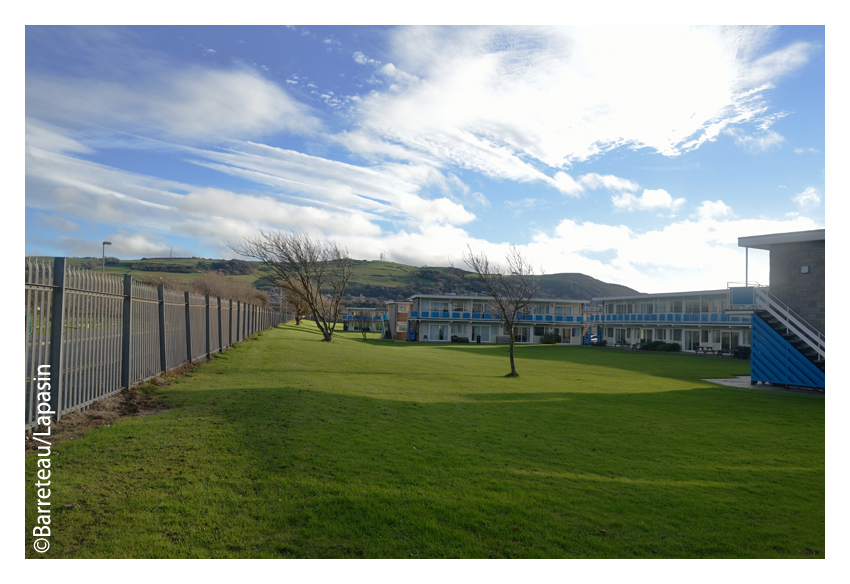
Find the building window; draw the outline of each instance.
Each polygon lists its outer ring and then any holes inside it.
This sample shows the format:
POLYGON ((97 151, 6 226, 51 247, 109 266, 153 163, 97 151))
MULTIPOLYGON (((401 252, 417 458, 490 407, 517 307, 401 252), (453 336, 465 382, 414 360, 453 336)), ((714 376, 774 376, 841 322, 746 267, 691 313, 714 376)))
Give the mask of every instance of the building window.
POLYGON ((709 331, 707 330, 701 330, 700 333, 700 342, 703 343, 708 343, 709 341, 709 331))
POLYGON ((402 322, 398 322, 397 325, 397 332, 398 332, 402 333, 407 332, 407 323, 408 322, 404 321, 402 322))
POLYGON ((482 342, 490 342, 490 326, 488 325, 481 326, 473 325, 472 328, 472 341, 475 342, 481 341, 482 342))
POLYGON ((680 329, 673 329, 672 334, 672 340, 675 341, 681 341, 682 339, 682 330, 680 329))
POLYGON ((712 342, 718 345, 721 341, 721 337, 720 332, 719 330, 714 330, 713 333, 713 338, 712 342))
POLYGON ((606 327, 605 330, 605 337, 609 337, 609 338, 614 336, 614 331, 613 327, 606 327))
POLYGON ((482 303, 475 303, 475 301, 472 305, 472 312, 475 313, 483 313, 487 312, 487 308, 486 304, 482 303))
POLYGON ((401 303, 403 304, 399 304, 399 313, 408 313, 409 311, 409 305, 405 303, 401 303))
POLYGON ((544 336, 545 334, 545 327, 541 326, 535 326, 534 329, 534 336, 544 336))
POLYGON ((550 305, 546 304, 544 305, 535 305, 533 309, 533 314, 537 314, 542 315, 549 314, 550 305))
POLYGON ((746 346, 750 346, 751 344, 751 332, 748 328, 747 330, 741 331, 741 339, 740 344, 746 346))
POLYGON ((461 324, 453 323, 451 326, 451 334, 458 336, 467 336, 467 324, 461 324))
POLYGON ((572 316, 572 306, 554 306, 554 314, 557 316, 572 316))
POLYGON ((514 338, 515 342, 526 343, 530 341, 529 337, 530 327, 518 327, 514 329, 514 338))
POLYGON ((667 337, 667 330, 665 329, 657 329, 655 333, 655 340, 666 341, 667 337))
POLYGON ((626 337, 626 329, 621 328, 617 328, 614 332, 615 332, 615 341, 625 341, 626 337))
POLYGON ((464 305, 464 301, 453 301, 452 304, 452 311, 457 312, 461 312, 465 311, 464 305))

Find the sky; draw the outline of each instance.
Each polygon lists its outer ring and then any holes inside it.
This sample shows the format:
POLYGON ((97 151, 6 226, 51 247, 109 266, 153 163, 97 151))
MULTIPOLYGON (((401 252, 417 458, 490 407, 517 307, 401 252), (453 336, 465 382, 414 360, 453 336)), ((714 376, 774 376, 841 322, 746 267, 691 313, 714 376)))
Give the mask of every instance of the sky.
MULTIPOLYGON (((718 289, 745 278, 744 249, 737 246, 738 237, 825 228, 825 27, 547 26, 296 26, 27 26, 25 34, 25 250, 28 255, 101 256, 101 241, 112 241, 107 254, 124 259, 173 256, 237 257, 227 245, 263 231, 303 232, 342 243, 354 259, 385 259, 412 265, 465 267, 461 256, 468 248, 499 261, 513 244, 543 273, 576 272, 650 293, 718 289)), ((749 251, 749 279, 768 284, 768 251, 749 251)))

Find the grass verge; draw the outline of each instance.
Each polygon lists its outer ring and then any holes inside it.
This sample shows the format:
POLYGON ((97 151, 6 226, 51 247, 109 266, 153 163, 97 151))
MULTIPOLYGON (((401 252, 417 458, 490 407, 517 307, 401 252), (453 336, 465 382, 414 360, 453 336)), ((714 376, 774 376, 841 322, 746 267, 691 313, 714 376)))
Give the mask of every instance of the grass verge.
MULTIPOLYGON (((160 389, 171 409, 155 416, 122 419, 53 449, 52 546, 46 557, 382 557, 526 557, 824 557, 824 397, 717 386, 700 380, 748 374, 748 362, 687 355, 641 353, 592 347, 518 346, 516 379, 502 377, 508 371, 507 346, 433 345, 364 340, 359 333, 338 333, 333 344, 322 343, 319 332, 308 323, 266 331, 259 340, 242 343, 160 389)), ((35 521, 35 453, 26 454, 27 557, 33 556, 31 531, 35 521)))

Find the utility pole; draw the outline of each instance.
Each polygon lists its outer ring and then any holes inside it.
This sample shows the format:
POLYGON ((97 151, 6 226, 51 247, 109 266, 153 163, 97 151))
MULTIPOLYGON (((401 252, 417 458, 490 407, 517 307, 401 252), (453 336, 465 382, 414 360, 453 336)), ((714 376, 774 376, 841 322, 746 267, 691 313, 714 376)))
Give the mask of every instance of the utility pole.
POLYGON ((102 242, 102 273, 106 272, 105 271, 105 246, 108 245, 112 245, 112 243, 107 241, 103 241, 105 242, 102 242))

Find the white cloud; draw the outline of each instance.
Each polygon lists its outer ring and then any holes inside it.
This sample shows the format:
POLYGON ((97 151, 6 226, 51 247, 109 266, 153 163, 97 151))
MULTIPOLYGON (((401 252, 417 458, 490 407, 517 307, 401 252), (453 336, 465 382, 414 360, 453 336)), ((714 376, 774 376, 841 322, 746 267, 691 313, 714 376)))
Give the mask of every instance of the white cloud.
POLYGON ((727 133, 735 137, 735 144, 753 153, 759 153, 768 151, 779 147, 786 139, 775 131, 771 131, 758 135, 747 135, 738 130, 727 130, 727 133))
POLYGON ((792 200, 802 207, 819 204, 821 202, 821 198, 814 187, 809 187, 797 194, 792 200))
POLYGON ((665 209, 675 213, 686 201, 684 198, 674 198, 663 189, 644 189, 643 193, 638 197, 630 193, 626 193, 612 196, 612 202, 615 208, 627 211, 644 210, 652 210, 665 209))
POLYGON ((734 216, 733 210, 721 200, 715 201, 710 201, 706 200, 701 203, 697 209, 697 215, 700 220, 704 220, 728 218, 734 216))
POLYGON ((119 81, 27 75, 27 113, 43 120, 105 126, 142 135, 221 142, 229 139, 254 137, 278 131, 302 133, 319 129, 321 125, 308 108, 291 98, 278 86, 248 69, 229 70, 175 69, 119 81), (62 100, 54 99, 61 94, 62 100))
POLYGON ((763 95, 772 87, 761 79, 786 73, 805 63, 813 47, 801 43, 764 55, 763 50, 773 30, 762 27, 665 27, 565 27, 403 27, 395 31, 389 45, 393 60, 378 71, 393 83, 389 90, 371 92, 355 110, 361 133, 373 144, 381 140, 428 157, 441 166, 456 166, 515 181, 542 181, 569 195, 579 194, 583 187, 636 191, 634 183, 601 180, 599 175, 580 180, 552 178, 546 168, 563 173, 571 162, 585 160, 617 147, 646 148, 671 157, 717 138, 723 129, 749 123, 763 129, 761 136, 740 136, 741 143, 754 150, 775 147, 783 138, 766 128, 785 113, 771 113, 763 95))
POLYGON ((366 56, 360 51, 356 51, 352 56, 353 60, 357 63, 361 65, 380 65, 381 62, 366 56))
POLYGON ((821 151, 812 147, 804 148, 799 147, 795 147, 793 151, 797 154, 810 153, 817 153, 821 152, 821 151))
POLYGON ((596 173, 589 173, 579 177, 579 183, 583 186, 589 189, 595 189, 604 188, 612 190, 627 191, 635 191, 639 188, 637 184, 631 181, 611 175, 600 175, 596 173))

